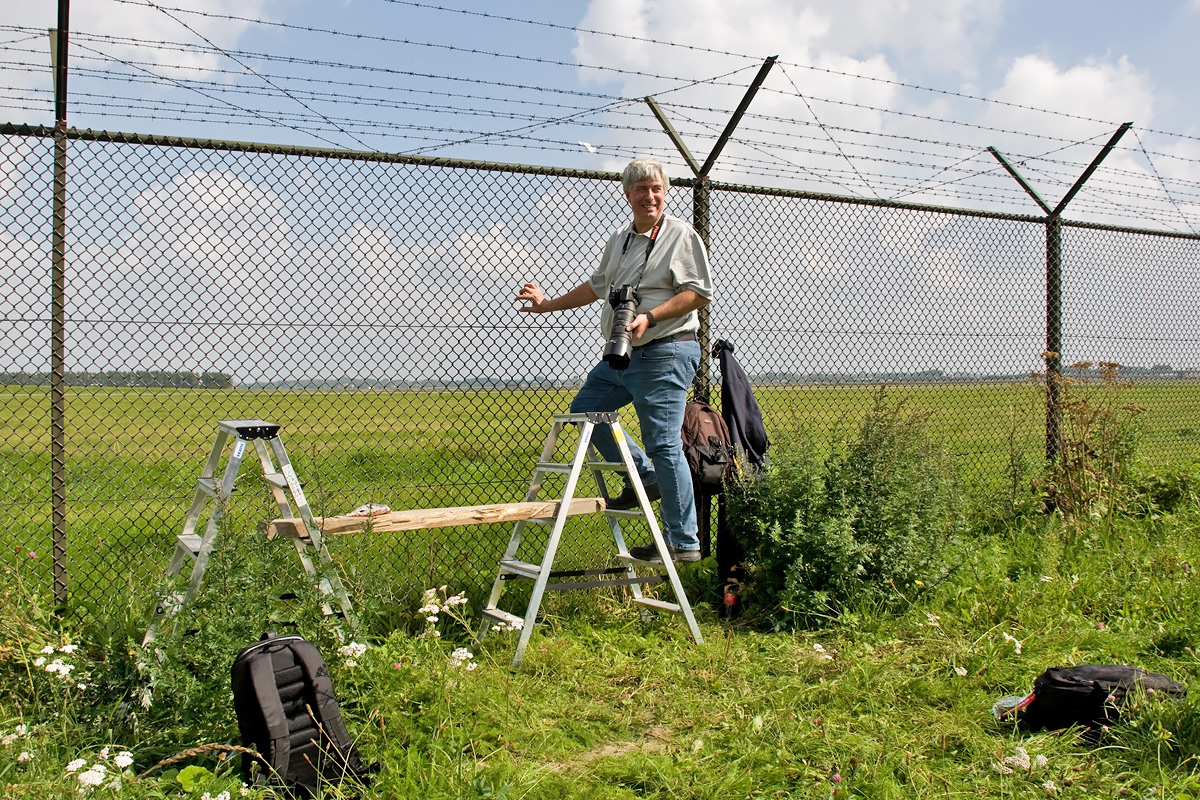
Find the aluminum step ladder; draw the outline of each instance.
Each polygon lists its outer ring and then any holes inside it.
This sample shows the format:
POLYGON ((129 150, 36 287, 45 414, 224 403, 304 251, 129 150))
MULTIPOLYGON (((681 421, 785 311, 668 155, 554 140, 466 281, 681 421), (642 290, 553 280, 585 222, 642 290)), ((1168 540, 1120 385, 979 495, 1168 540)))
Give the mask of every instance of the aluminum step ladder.
POLYGON ((683 614, 695 643, 700 644, 703 640, 634 463, 625 434, 615 412, 554 415, 551 428, 525 498, 526 503, 537 500, 548 475, 565 474, 566 480, 557 514, 552 518, 517 521, 486 604, 477 642, 494 628, 521 629, 512 667, 519 668, 536 622, 537 614, 545 592, 609 586, 629 586, 634 603, 649 609, 683 614), (585 470, 591 471, 604 499, 610 498, 603 475, 614 472, 626 474, 639 500, 639 508, 604 511, 616 546, 616 560, 625 566, 601 569, 553 571, 553 563, 568 517, 568 510, 580 477, 585 470), (640 561, 629 554, 620 525, 621 518, 645 520, 662 563, 640 561), (539 564, 517 560, 517 555, 526 525, 551 525, 546 548, 539 564), (498 605, 508 580, 533 580, 529 603, 522 617, 503 610, 498 605), (609 425, 621 455, 622 462, 604 462, 593 446, 592 437, 595 426, 609 425), (661 574, 638 575, 635 566, 655 568, 665 572, 675 597, 675 603, 644 596, 640 586, 664 582, 661 574), (578 439, 572 459, 568 462, 553 461, 562 434, 570 425, 578 430, 578 439), (584 581, 562 581, 558 579, 574 577, 592 578, 584 581))
POLYGON ((306 574, 315 579, 323 598, 322 611, 326 616, 341 615, 353 629, 357 627, 348 596, 330 556, 279 434, 280 425, 256 419, 219 421, 216 438, 201 475, 166 575, 168 581, 180 572, 186 562, 192 560, 187 593, 181 598, 167 590, 155 606, 150 624, 143 639, 143 646, 152 642, 164 617, 175 616, 194 601, 200 589, 239 470, 246 456, 247 444, 253 445, 261 463, 264 480, 271 489, 281 517, 302 519, 309 538, 295 538, 293 542, 306 574), (217 482, 216 473, 227 444, 232 438, 233 445, 221 480, 217 482), (211 502, 212 506, 203 535, 195 533, 199 520, 211 502))

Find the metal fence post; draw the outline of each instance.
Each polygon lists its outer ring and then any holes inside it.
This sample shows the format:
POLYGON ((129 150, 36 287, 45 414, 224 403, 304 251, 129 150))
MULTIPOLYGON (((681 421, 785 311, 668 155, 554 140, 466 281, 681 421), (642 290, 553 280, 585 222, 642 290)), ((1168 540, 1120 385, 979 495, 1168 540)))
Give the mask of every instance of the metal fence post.
POLYGON ((1046 221, 1046 356, 1046 434, 1045 451, 1047 461, 1054 462, 1058 459, 1062 417, 1061 396, 1062 337, 1062 226, 1060 217, 1051 214, 1046 221))
MULTIPOLYGON (((712 372, 709 355, 710 351, 710 308, 706 306, 698 310, 699 331, 698 336, 701 353, 701 358, 694 385, 697 399, 706 402, 711 402, 712 380, 712 372)), ((707 177, 701 177, 693 184, 693 225, 707 250, 709 246, 710 222, 710 203, 711 183, 707 177)))
POLYGON ((66 240, 67 96, 69 25, 69 0, 58 0, 58 26, 52 33, 52 53, 54 73, 55 108, 52 245, 51 283, 50 424, 51 509, 54 599, 58 608, 65 608, 68 597, 68 574, 66 544, 66 508, 65 347, 66 240))

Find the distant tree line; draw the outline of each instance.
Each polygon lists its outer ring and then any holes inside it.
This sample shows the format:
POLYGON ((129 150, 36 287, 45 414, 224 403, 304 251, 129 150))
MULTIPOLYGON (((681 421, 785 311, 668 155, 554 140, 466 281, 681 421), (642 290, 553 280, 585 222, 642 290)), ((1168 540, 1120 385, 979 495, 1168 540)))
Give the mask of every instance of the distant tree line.
MULTIPOLYGON (((219 372, 167 371, 140 370, 136 371, 71 372, 65 374, 66 385, 72 387, 114 387, 232 389, 233 385, 232 375, 219 372)), ((0 372, 0 385, 33 386, 50 386, 50 372, 0 372)))

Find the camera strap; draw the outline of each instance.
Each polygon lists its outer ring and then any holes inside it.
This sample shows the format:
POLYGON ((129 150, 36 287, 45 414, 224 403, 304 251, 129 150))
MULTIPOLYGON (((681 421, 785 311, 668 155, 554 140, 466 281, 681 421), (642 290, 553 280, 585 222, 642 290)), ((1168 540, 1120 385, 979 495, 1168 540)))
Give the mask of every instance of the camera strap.
MULTIPOLYGON (((635 291, 640 285, 641 279, 656 241, 659 232, 665 215, 662 215, 658 220, 650 231, 649 238, 642 266, 638 274, 638 279, 634 286, 635 291)), ((621 257, 623 259, 629 248, 633 238, 637 234, 632 227, 628 233, 622 248, 621 257)))

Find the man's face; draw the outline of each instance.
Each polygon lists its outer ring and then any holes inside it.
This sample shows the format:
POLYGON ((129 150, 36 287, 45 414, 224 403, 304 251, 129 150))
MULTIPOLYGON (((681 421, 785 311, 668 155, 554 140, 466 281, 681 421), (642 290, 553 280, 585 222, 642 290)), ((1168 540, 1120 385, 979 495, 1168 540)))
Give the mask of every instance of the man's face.
POLYGON ((634 182, 630 192, 626 195, 634 214, 635 226, 643 233, 661 217, 665 209, 666 186, 660 177, 654 177, 634 182))

